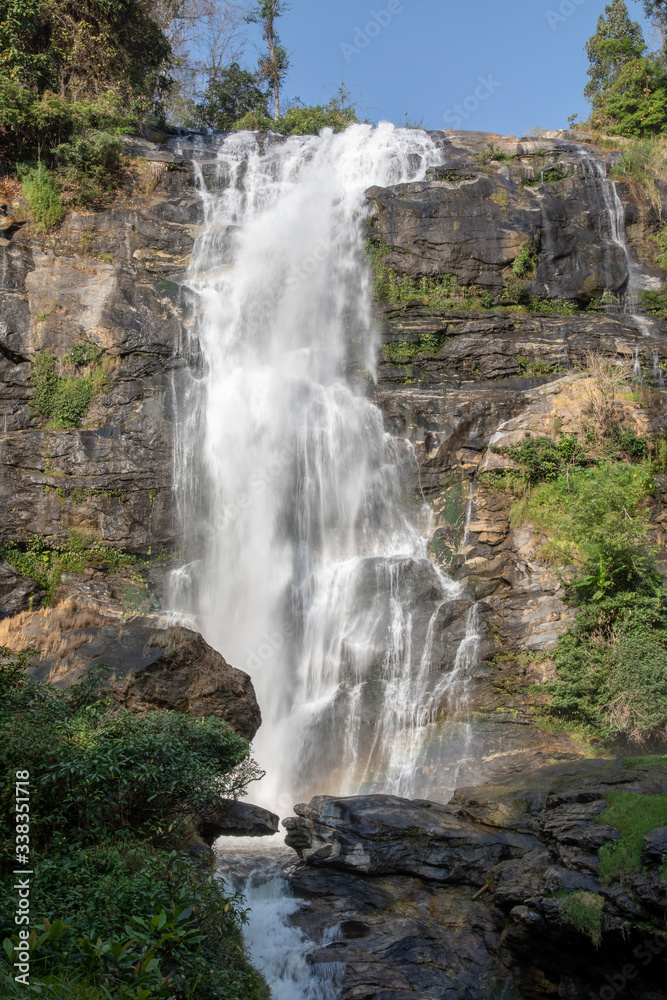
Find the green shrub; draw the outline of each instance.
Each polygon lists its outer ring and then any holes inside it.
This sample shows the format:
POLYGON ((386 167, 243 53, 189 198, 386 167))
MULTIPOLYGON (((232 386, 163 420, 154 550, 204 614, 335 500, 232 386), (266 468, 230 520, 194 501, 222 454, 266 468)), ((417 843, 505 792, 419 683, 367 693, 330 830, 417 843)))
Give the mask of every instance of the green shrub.
POLYGON ((64 178, 75 189, 75 200, 82 205, 93 205, 99 202, 120 183, 123 161, 124 146, 120 139, 105 131, 90 129, 57 146, 54 151, 54 156, 64 178))
POLYGON ((566 635, 560 639, 553 655, 557 678, 549 687, 551 701, 548 712, 561 719, 579 722, 592 727, 607 738, 621 733, 640 741, 655 735, 663 735, 667 729, 667 607, 661 599, 630 592, 583 607, 566 635))
POLYGON ((610 172, 613 179, 625 181, 633 187, 642 200, 661 213, 661 197, 659 184, 667 180, 667 146, 662 138, 653 137, 634 139, 624 150, 617 166, 610 172))
POLYGON ((103 353, 100 348, 84 343, 79 343, 62 359, 65 364, 88 369, 85 374, 67 375, 58 375, 56 359, 46 351, 38 352, 32 364, 30 377, 33 390, 31 404, 34 410, 49 419, 53 427, 60 428, 79 427, 104 379, 98 366, 103 353))
POLYGON ((505 163, 510 161, 511 157, 491 142, 489 142, 486 150, 485 150, 477 156, 478 162, 485 164, 491 161, 501 162, 505 163))
POLYGON ((330 128, 336 133, 342 131, 352 124, 358 123, 356 108, 350 102, 350 95, 342 86, 337 95, 327 105, 307 106, 297 102, 276 119, 270 117, 260 111, 252 110, 235 123, 234 130, 271 131, 286 135, 317 135, 325 128, 330 128))
POLYGON ((95 997, 153 1000, 227 1000, 238 995, 253 1000, 269 1000, 265 983, 246 961, 239 933, 246 916, 241 897, 226 893, 211 874, 177 850, 178 838, 189 834, 190 812, 217 802, 220 795, 241 793, 258 772, 249 755, 249 744, 219 720, 156 712, 141 716, 113 709, 100 695, 99 680, 91 675, 84 683, 65 692, 27 681, 28 652, 16 656, 0 649, 0 805, 0 853, 3 890, 0 894, 0 927, 5 931, 4 948, 10 963, 16 936, 12 890, 15 846, 13 822, 14 771, 18 761, 30 774, 30 834, 32 939, 30 943, 32 985, 36 994, 55 1000, 95 997))
POLYGON ((40 538, 34 538, 23 546, 7 545, 0 549, 1 554, 20 574, 37 581, 45 592, 43 603, 49 605, 63 573, 79 573, 92 565, 98 570, 113 572, 129 566, 140 567, 144 565, 138 557, 112 547, 103 545, 98 539, 73 531, 67 541, 52 541, 48 546, 40 538))
POLYGON ((589 464, 586 454, 575 437, 562 434, 557 441, 545 436, 527 436, 521 444, 504 448, 492 447, 493 452, 506 455, 520 466, 524 478, 531 485, 555 480, 569 468, 583 468, 589 464))
POLYGON ((621 839, 604 845, 599 849, 600 863, 600 875, 602 883, 606 885, 615 877, 628 873, 638 873, 642 871, 642 854, 644 837, 655 828, 667 825, 667 795, 645 795, 627 791, 609 792, 606 797, 609 808, 596 817, 597 823, 614 827, 621 835, 621 839))
POLYGON ((523 245, 513 264, 512 271, 515 276, 520 278, 533 275, 536 268, 537 258, 529 243, 523 245))
POLYGON ((65 210, 61 201, 59 191, 53 176, 44 165, 23 170, 20 174, 22 181, 22 191, 34 220, 43 231, 59 226, 65 215, 65 210))
POLYGON ((396 341, 387 343, 382 346, 382 354, 384 358, 398 364, 409 363, 420 355, 436 355, 448 339, 446 335, 426 334, 420 336, 417 342, 396 341))
POLYGON ((512 520, 514 525, 529 520, 549 536, 548 553, 564 565, 573 563, 582 569, 570 585, 580 601, 598 600, 619 592, 633 590, 648 593, 656 582, 653 553, 648 544, 649 523, 645 501, 656 491, 652 475, 644 466, 634 466, 623 463, 602 462, 590 469, 576 469, 540 486, 525 500, 513 507, 512 520))
POLYGON ((604 899, 596 893, 584 891, 576 891, 561 896, 559 919, 563 922, 573 926, 576 930, 590 938, 595 947, 599 947, 602 939, 602 914, 604 906, 604 899))
POLYGON ((649 291, 645 290, 640 292, 640 298, 643 308, 649 315, 658 316, 663 316, 667 315, 667 295, 659 293, 655 291, 649 291))

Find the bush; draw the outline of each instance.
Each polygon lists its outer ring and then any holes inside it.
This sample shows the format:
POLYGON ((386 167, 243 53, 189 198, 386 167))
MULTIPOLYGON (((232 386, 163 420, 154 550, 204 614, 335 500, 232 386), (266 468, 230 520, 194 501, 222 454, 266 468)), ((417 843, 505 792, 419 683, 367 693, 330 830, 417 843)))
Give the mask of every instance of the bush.
POLYGON ((244 957, 239 931, 246 916, 240 897, 225 893, 212 876, 177 850, 177 838, 187 831, 191 811, 215 803, 220 795, 239 793, 259 773, 249 757, 249 744, 218 720, 155 712, 142 716, 115 710, 100 697, 99 681, 91 675, 84 684, 65 692, 27 681, 28 652, 14 656, 0 649, 0 759, 0 835, 4 891, 0 897, 0 923, 5 931, 4 949, 11 963, 15 936, 13 799, 16 762, 30 772, 30 835, 32 936, 30 941, 32 990, 53 1000, 93 997, 223 1000, 236 996, 268 1000, 266 986, 244 957))
POLYGON ((326 105, 308 106, 297 103, 286 111, 277 120, 255 109, 250 111, 236 122, 234 126, 235 130, 271 131, 286 135, 317 135, 325 128, 331 128, 335 133, 340 132, 352 124, 358 123, 356 108, 350 102, 350 95, 342 86, 337 96, 326 105))
POLYGON ((79 343, 62 359, 64 363, 77 368, 86 368, 86 374, 58 375, 56 359, 46 351, 38 352, 31 367, 30 379, 33 390, 31 404, 33 409, 49 419, 53 427, 60 428, 79 427, 104 380, 99 365, 103 352, 93 345, 79 343))
POLYGON ((536 256, 529 244, 524 244, 516 258, 513 264, 512 271, 514 275, 520 278, 533 275, 536 265, 536 256))
POLYGON ((667 146, 663 138, 649 137, 637 139, 630 143, 623 153, 616 168, 611 172, 611 176, 615 179, 624 181, 633 187, 640 198, 659 213, 661 212, 661 197, 659 185, 667 180, 667 146))
POLYGON ((58 145, 53 152, 65 181, 74 187, 75 199, 81 205, 93 205, 99 202, 120 183, 123 161, 124 146, 120 139, 104 131, 96 130, 87 130, 83 134, 73 137, 71 141, 58 145))
POLYGON ((506 455, 520 466, 523 477, 531 485, 553 481, 570 468, 582 468, 589 464, 586 454, 575 437, 562 434, 557 441, 545 436, 527 436, 521 444, 504 448, 493 447, 491 451, 506 455))
POLYGON ((41 165, 35 168, 29 168, 21 172, 22 182, 22 190, 33 218, 41 230, 47 230, 57 227, 63 220, 65 213, 60 197, 59 191, 52 175, 45 166, 41 165))
POLYGON ((659 583, 654 567, 654 554, 648 544, 649 519, 645 508, 647 499, 656 491, 652 476, 645 467, 618 463, 602 462, 593 468, 576 469, 540 486, 525 500, 513 507, 512 520, 514 524, 529 520, 549 536, 548 554, 564 565, 575 563, 581 570, 569 585, 579 601, 597 600, 624 591, 634 590, 650 594, 659 583))
POLYGON ((553 656, 558 679, 549 686, 551 701, 548 711, 561 719, 581 722, 593 727, 607 737, 622 733, 640 743, 653 736, 664 736, 667 731, 667 604, 661 599, 630 592, 583 607, 567 634, 560 639, 553 656))

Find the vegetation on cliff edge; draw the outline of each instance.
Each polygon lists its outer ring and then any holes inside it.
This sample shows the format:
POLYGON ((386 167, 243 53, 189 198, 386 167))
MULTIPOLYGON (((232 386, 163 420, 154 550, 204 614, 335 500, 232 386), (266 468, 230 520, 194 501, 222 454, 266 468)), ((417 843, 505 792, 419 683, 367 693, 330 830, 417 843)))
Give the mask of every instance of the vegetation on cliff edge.
POLYGON ((246 959, 239 933, 246 916, 241 897, 226 891, 206 868, 194 863, 183 850, 196 813, 224 796, 238 794, 259 774, 249 755, 249 744, 217 719, 201 719, 158 711, 142 716, 114 709, 102 696, 95 676, 66 692, 28 681, 29 655, 0 650, 0 753, 2 757, 0 851, 3 888, 0 903, 6 965, 0 965, 0 992, 8 998, 37 995, 54 1000, 81 1000, 88 997, 140 1000, 231 1000, 269 1000, 267 987, 246 959), (16 768, 30 785, 30 839, 18 851, 29 856, 31 875, 30 988, 15 983, 11 966, 18 937, 14 921, 17 848, 14 809, 16 768))

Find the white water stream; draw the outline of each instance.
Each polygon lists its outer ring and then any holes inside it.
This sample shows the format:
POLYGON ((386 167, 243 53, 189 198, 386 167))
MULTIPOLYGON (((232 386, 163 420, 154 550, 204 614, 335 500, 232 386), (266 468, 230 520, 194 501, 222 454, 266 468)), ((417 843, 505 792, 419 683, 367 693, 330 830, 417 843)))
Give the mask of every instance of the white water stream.
MULTIPOLYGON (((316 793, 351 794, 359 790, 415 795, 420 748, 443 703, 457 704, 478 644, 476 614, 471 612, 453 670, 443 673, 433 650, 437 616, 444 604, 460 597, 463 590, 428 559, 429 514, 417 493, 418 471, 411 445, 386 433, 381 412, 366 398, 375 363, 376 340, 371 308, 371 279, 363 248, 367 188, 423 179, 429 167, 441 163, 442 154, 425 132, 354 125, 343 134, 268 140, 262 150, 253 134, 235 133, 221 145, 214 176, 199 174, 206 222, 194 252, 188 281, 200 304, 196 327, 183 351, 196 361, 178 388, 176 485, 183 533, 195 555, 173 577, 172 607, 232 663, 251 674, 264 719, 253 750, 267 777, 252 789, 252 800, 286 816, 294 804, 316 793)), ((252 955, 271 981, 277 1000, 329 1000, 335 994, 335 969, 317 980, 304 959, 309 946, 289 922, 292 904, 280 879, 258 879, 245 886, 253 910, 247 938, 252 955)))

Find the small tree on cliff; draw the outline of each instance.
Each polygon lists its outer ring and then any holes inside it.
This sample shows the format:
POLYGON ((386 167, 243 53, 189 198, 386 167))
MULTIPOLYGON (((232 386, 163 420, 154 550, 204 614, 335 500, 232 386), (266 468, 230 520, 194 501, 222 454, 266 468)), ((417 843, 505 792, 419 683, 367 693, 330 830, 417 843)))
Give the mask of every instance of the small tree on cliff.
POLYGON ((605 6, 605 12, 599 17, 595 34, 590 38, 586 46, 586 50, 590 63, 588 74, 590 78, 584 92, 592 105, 594 114, 603 111, 609 91, 618 80, 624 67, 629 63, 640 58, 646 49, 642 31, 640 24, 631 20, 624 0, 614 0, 605 6))
POLYGON ((269 50, 259 58, 258 73, 259 78, 268 82, 273 90, 275 115, 276 119, 280 117, 280 90, 284 76, 289 66, 289 60, 286 49, 281 44, 276 25, 277 19, 290 9, 284 0, 259 0, 247 18, 248 22, 261 24, 263 32, 263 37, 267 44, 269 50))

